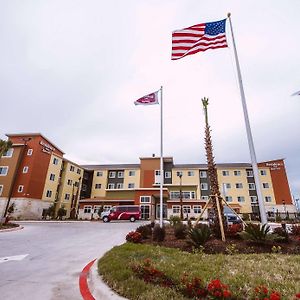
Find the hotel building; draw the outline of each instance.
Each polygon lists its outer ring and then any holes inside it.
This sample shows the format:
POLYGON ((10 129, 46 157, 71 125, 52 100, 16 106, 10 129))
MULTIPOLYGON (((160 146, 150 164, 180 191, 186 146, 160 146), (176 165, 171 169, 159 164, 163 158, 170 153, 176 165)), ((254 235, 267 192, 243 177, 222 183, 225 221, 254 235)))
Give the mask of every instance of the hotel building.
MULTIPOLYGON (((160 157, 140 158, 140 164, 96 165, 88 165, 82 166, 89 175, 89 180, 84 181, 84 186, 89 186, 89 192, 81 196, 79 211, 79 218, 83 219, 98 218, 99 208, 108 209, 114 205, 130 204, 140 205, 143 219, 159 218, 160 208, 160 197, 159 193, 160 173, 160 157)), ((198 217, 210 197, 210 186, 206 164, 174 164, 172 157, 164 157, 163 214, 165 218, 175 215, 180 215, 180 193, 183 200, 183 212, 185 216, 198 217)), ((229 163, 227 164, 217 164, 218 178, 222 196, 235 211, 242 214, 258 214, 259 212, 256 189, 251 164, 247 163, 229 163)), ((260 179, 266 210, 271 217, 275 212, 285 213, 283 212, 296 213, 296 208, 292 201, 291 195, 283 159, 259 163, 260 179)))
MULTIPOLYGON (((90 219, 99 217, 98 213, 100 209, 108 209, 114 205, 140 205, 143 219, 153 219, 159 217, 160 207, 160 157, 143 157, 138 164, 85 165, 81 166, 64 158, 64 152, 40 133, 31 133, 27 134, 7 134, 8 139, 14 144, 0 159, 0 212, 2 217, 8 204, 15 203, 15 210, 12 217, 23 219, 41 219, 47 209, 53 204, 56 212, 63 206, 66 210, 66 218, 90 219)), ((184 216, 198 217, 210 197, 210 185, 208 177, 206 164, 175 164, 172 157, 165 157, 163 165, 163 215, 165 219, 173 215, 180 215, 180 195, 182 196, 184 216)), ((257 194, 253 176, 251 164, 247 163, 216 164, 221 193, 231 207, 241 214, 258 214, 257 194)), ((296 207, 293 203, 283 159, 259 163, 260 181, 266 210, 270 216, 277 212, 283 213, 287 212, 292 213, 296 212, 296 207)))

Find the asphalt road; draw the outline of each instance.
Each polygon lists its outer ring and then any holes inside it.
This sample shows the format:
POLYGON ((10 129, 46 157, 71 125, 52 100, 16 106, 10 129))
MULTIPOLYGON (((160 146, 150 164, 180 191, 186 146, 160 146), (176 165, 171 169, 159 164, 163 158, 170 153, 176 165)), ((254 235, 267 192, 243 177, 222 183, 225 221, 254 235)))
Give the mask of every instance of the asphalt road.
POLYGON ((4 232, 0 233, 0 299, 11 300, 59 300, 64 299, 71 300, 82 299, 80 294, 78 281, 80 273, 87 263, 96 258, 100 257, 113 246, 124 243, 126 234, 141 224, 138 222, 132 223, 128 222, 116 223, 88 222, 60 223, 45 223, 22 223, 25 229, 12 232, 4 232), (22 256, 28 254, 26 257, 22 256))

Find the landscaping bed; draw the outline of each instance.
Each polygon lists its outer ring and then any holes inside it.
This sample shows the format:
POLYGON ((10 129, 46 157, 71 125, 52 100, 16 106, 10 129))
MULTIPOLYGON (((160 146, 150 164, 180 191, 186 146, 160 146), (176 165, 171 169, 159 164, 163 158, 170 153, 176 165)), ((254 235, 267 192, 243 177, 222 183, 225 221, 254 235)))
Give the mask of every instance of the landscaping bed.
MULTIPOLYGON (((244 240, 238 236, 232 237, 226 237, 226 242, 223 242, 219 239, 213 237, 209 240, 203 245, 203 252, 209 254, 214 254, 218 253, 229 254, 238 253, 242 254, 257 253, 271 253, 278 252, 290 254, 300 254, 300 237, 290 235, 288 243, 283 241, 279 242, 270 241, 263 243, 258 243, 244 240)), ((174 234, 174 226, 166 226, 165 229, 166 232, 164 240, 159 242, 153 241, 152 235, 143 239, 140 243, 149 244, 163 246, 165 247, 176 248, 184 251, 193 252, 194 248, 188 244, 186 239, 177 239, 174 234)))
POLYGON ((13 223, 8 223, 6 224, 0 224, 0 231, 3 230, 15 228, 15 227, 19 227, 19 224, 13 223))
MULTIPOLYGON (((232 255, 216 254, 208 254, 198 251, 191 253, 177 249, 145 244, 127 243, 114 248, 98 261, 99 272, 110 287, 123 296, 129 299, 192 299, 182 292, 187 290, 186 280, 192 283, 194 278, 200 278, 203 284, 220 279, 226 286, 231 295, 225 298, 230 299, 265 299, 256 297, 255 289, 262 286, 269 291, 273 290, 281 294, 281 298, 264 297, 267 299, 296 299, 296 293, 300 293, 300 255, 278 254, 236 254, 232 255), (137 275, 133 268, 143 265, 148 258, 152 262, 150 271, 154 274, 163 274, 160 278, 166 278, 177 284, 164 286, 150 281, 146 282, 143 277, 137 275)), ((226 299, 222 298, 196 298, 199 299, 226 299)))

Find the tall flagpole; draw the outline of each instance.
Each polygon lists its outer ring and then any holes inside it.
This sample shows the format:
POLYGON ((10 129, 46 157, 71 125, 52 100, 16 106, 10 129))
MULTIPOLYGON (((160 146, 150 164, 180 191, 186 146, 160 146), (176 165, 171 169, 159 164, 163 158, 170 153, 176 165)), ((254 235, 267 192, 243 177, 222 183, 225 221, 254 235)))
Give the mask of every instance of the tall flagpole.
POLYGON ((160 138, 160 226, 162 229, 163 225, 163 185, 164 181, 163 162, 163 88, 161 85, 160 93, 161 91, 160 108, 160 133, 161 131, 160 138))
POLYGON ((244 116, 249 147, 254 177, 256 188, 260 213, 261 221, 262 224, 266 224, 267 222, 266 212, 260 183, 257 163, 252 134, 249 120, 248 113, 245 96, 242 80, 239 62, 237 52, 234 36, 232 24, 230 16, 232 16, 228 12, 228 17, 230 25, 232 36, 234 51, 237 70, 238 76, 239 85, 244 116))

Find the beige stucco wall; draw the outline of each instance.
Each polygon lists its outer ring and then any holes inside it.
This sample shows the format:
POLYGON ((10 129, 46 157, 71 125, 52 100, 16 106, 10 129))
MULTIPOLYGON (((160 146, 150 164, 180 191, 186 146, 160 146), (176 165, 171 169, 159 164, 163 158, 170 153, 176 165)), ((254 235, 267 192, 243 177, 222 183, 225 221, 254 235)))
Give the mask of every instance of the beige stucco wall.
POLYGON ((98 197, 105 197, 106 192, 105 191, 105 190, 107 186, 107 182, 108 170, 104 170, 104 169, 102 170, 96 170, 94 171, 92 187, 91 192, 91 198, 98 197), (101 188, 99 189, 95 189, 95 185, 97 184, 101 184, 101 188), (103 173, 102 176, 97 176, 97 172, 98 172, 100 171, 103 173))
POLYGON ((50 202, 54 202, 56 198, 57 186, 58 188, 60 172, 62 164, 62 158, 56 155, 52 154, 51 153, 51 157, 49 163, 48 169, 44 186, 43 194, 42 199, 44 201, 50 202), (51 197, 46 197, 47 192, 48 190, 52 191, 52 193, 51 197), (57 165, 53 164, 53 159, 54 157, 58 159, 58 163, 57 165), (50 174, 54 174, 56 176, 55 177, 54 181, 50 180, 50 174))

